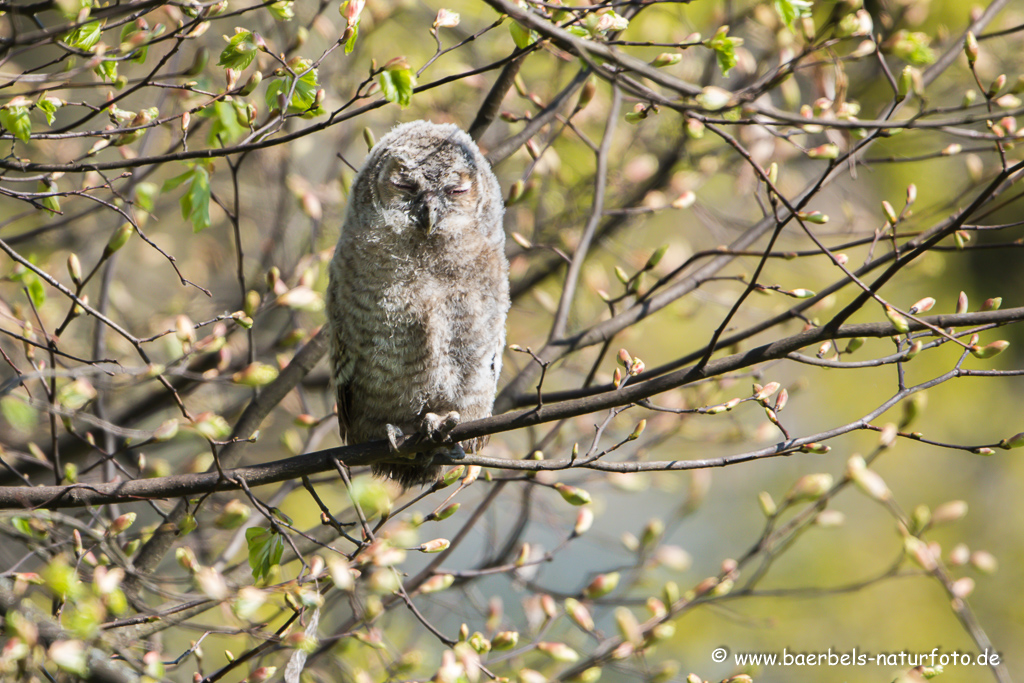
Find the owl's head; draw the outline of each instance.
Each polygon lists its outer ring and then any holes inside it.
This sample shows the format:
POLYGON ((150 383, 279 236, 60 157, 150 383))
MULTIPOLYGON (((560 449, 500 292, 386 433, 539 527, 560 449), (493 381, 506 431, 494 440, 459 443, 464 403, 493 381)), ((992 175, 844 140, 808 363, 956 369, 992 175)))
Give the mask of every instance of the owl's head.
POLYGON ((373 148, 353 188, 354 195, 359 196, 364 189, 369 191, 374 207, 382 219, 378 227, 415 240, 462 237, 469 231, 483 235, 489 242, 503 240, 501 221, 503 210, 500 188, 486 160, 470 137, 455 125, 416 121, 398 126, 382 138, 373 148))

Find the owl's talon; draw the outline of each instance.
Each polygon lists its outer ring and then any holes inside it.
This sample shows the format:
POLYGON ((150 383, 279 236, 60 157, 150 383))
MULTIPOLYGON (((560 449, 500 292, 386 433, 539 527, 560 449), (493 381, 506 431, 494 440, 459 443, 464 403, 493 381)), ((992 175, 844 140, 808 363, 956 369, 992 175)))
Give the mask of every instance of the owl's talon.
POLYGON ((389 423, 386 426, 386 433, 391 452, 395 454, 399 454, 399 449, 398 440, 404 437, 404 434, 400 428, 389 423))
POLYGON ((461 419, 461 415, 456 411, 451 411, 443 416, 430 412, 424 414, 421 420, 420 430, 424 438, 428 441, 438 443, 448 441, 450 432, 458 425, 461 419))

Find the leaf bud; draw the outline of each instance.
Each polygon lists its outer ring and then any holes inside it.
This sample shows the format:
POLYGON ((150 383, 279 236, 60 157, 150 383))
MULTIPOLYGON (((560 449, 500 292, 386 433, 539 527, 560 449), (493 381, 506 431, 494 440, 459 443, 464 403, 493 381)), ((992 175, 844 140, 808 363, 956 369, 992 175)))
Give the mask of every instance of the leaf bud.
POLYGON ((981 359, 987 359, 996 356, 1005 350, 1011 343, 1005 340, 999 340, 990 343, 984 347, 972 346, 970 350, 975 357, 981 359))
POLYGON ((76 287, 81 285, 82 277, 81 263, 78 257, 74 252, 68 255, 67 267, 71 280, 76 287))
POLYGON ((961 291, 958 297, 956 308, 956 314, 962 314, 967 312, 969 303, 968 297, 965 292, 961 291))
POLYGON ((1006 74, 1001 74, 995 78, 991 84, 986 94, 989 99, 993 99, 997 93, 1006 85, 1007 79, 1006 74))
POLYGON ((591 502, 591 496, 586 490, 578 487, 568 485, 561 482, 556 482, 553 486, 560 494, 565 501, 576 506, 585 505, 591 502))
POLYGON ((833 482, 832 474, 824 473, 815 473, 802 476, 795 482, 786 495, 786 500, 790 502, 804 500, 817 500, 831 489, 833 482))
POLYGON ((501 631, 495 635, 491 642, 493 650, 502 650, 511 649, 517 646, 519 638, 519 633, 515 631, 501 631))
POLYGON ((906 334, 910 328, 909 323, 905 317, 890 306, 886 305, 885 310, 885 314, 892 324, 897 333, 906 334))
POLYGON ((239 95, 244 96, 250 95, 259 85, 261 83, 263 76, 261 71, 256 70, 247 80, 239 92, 239 95))
POLYGON ((1013 436, 1001 440, 998 444, 1000 448, 1008 450, 1024 446, 1024 431, 1013 436))
POLYGON ((581 110, 587 106, 593 99, 596 93, 596 84, 593 78, 589 78, 584 84, 581 90, 580 96, 576 106, 576 111, 581 110))
POLYGON ((651 66, 658 68, 675 65, 682 61, 682 54, 678 53, 661 53, 651 62, 651 66))
POLYGON ((831 143, 827 143, 807 150, 807 156, 812 159, 820 159, 833 160, 839 157, 840 151, 837 145, 831 143))
POLYGON ((128 241, 134 231, 134 227, 129 223, 124 223, 113 233, 104 249, 103 258, 107 258, 122 248, 128 241))
POLYGON ((982 311, 997 310, 1001 307, 1002 301, 1002 297, 997 297, 993 298, 986 299, 981 308, 982 311))
POLYGON ((965 37, 964 46, 964 50, 969 64, 973 67, 979 55, 979 46, 976 37, 973 32, 968 31, 965 37))
POLYGON ((936 302, 934 298, 930 297, 925 297, 913 304, 908 311, 910 314, 914 314, 926 312, 932 308, 933 308, 936 302))
POLYGON ((615 590, 620 580, 620 575, 617 571, 604 574, 600 574, 583 590, 583 596, 589 599, 594 599, 605 596, 615 590))
POLYGON ((897 222, 897 216, 890 202, 883 200, 881 203, 881 205, 887 221, 891 225, 895 225, 897 222))

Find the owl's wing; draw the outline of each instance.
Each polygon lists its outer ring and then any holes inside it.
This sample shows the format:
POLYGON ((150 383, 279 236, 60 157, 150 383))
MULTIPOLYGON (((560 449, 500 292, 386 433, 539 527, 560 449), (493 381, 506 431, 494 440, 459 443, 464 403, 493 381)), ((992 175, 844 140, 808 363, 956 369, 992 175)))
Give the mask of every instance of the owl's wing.
POLYGON ((351 393, 349 385, 339 385, 337 388, 337 400, 338 418, 341 438, 344 443, 348 444, 348 433, 349 429, 348 414, 348 407, 351 402, 351 393))
POLYGON ((331 342, 331 356, 332 374, 336 390, 338 418, 341 440, 347 444, 350 426, 349 419, 349 413, 352 400, 352 388, 351 384, 353 364, 348 361, 347 347, 338 330, 333 328, 331 342))

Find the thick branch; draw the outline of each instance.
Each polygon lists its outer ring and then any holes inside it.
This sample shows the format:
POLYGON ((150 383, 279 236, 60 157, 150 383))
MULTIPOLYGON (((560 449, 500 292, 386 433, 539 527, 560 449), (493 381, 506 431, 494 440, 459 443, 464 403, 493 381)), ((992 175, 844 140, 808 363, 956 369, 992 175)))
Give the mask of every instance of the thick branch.
MULTIPOLYGON (((222 479, 217 472, 178 475, 108 484, 79 484, 66 486, 0 487, 0 510, 32 507, 63 508, 195 495, 215 491, 238 490, 243 479, 249 488, 332 470, 334 457, 351 466, 363 466, 394 458, 387 441, 381 440, 352 446, 334 448, 269 463, 226 470, 222 479)), ((452 440, 461 441, 538 424, 565 419, 633 403, 710 376, 719 376, 769 361, 785 358, 789 353, 831 339, 862 337, 884 338, 898 333, 889 322, 847 325, 832 332, 823 328, 813 328, 778 341, 712 361, 700 368, 692 366, 645 381, 639 381, 624 388, 574 400, 511 412, 459 425, 451 433, 452 440)), ((926 323, 944 328, 988 324, 1006 324, 1024 320, 1024 307, 1011 309, 921 318, 926 323)), ((486 466, 536 470, 551 468, 542 461, 508 461, 486 458, 479 461, 486 466)), ((416 436, 408 436, 399 445, 403 451, 414 451, 416 436)), ((925 325, 911 321, 911 332, 929 329, 925 325)))

